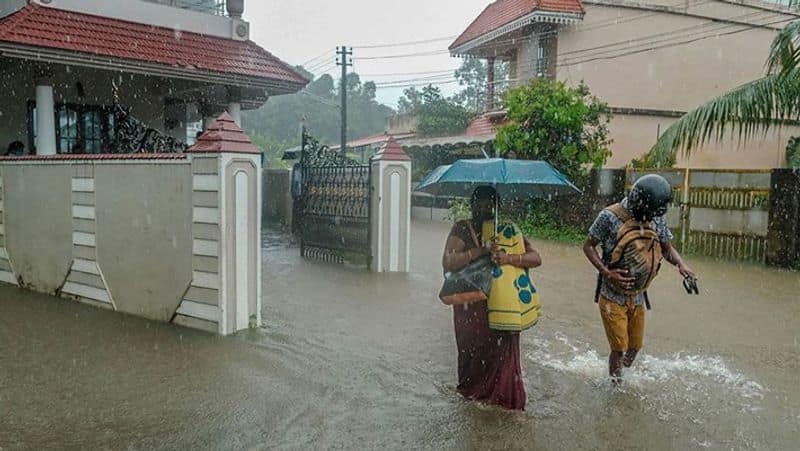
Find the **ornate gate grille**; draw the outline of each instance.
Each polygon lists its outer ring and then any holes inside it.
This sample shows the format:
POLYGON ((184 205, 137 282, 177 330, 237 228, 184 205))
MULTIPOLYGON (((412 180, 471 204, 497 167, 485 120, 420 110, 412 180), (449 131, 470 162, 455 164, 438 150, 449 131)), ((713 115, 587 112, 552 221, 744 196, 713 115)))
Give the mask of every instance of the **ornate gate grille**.
POLYGON ((299 195, 296 204, 296 232, 300 237, 301 255, 305 258, 336 263, 352 263, 369 267, 371 260, 370 212, 371 198, 371 180, 370 165, 361 164, 321 145, 303 130, 303 136, 299 169, 301 174, 299 195))

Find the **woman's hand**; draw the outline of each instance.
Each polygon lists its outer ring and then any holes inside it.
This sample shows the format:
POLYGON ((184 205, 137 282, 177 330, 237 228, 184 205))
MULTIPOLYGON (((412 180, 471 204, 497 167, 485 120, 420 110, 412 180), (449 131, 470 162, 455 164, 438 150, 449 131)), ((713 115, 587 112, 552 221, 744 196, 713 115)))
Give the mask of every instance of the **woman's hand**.
POLYGON ((489 254, 490 252, 489 250, 483 247, 474 247, 476 248, 471 248, 468 252, 469 257, 469 261, 471 262, 481 258, 482 257, 489 254))

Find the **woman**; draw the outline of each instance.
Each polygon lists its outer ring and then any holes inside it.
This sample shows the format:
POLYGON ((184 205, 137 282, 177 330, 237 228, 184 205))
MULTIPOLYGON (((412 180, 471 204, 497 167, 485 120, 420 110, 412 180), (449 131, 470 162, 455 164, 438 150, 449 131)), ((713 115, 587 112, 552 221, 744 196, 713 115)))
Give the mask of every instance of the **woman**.
MULTIPOLYGON (((467 399, 476 400, 514 410, 525 410, 526 395, 521 374, 519 342, 519 333, 495 332, 489 328, 486 300, 472 304, 454 306, 454 322, 458 356, 458 392, 467 399)), ((497 194, 492 187, 479 187, 473 193, 471 200, 472 220, 458 221, 453 227, 447 240, 443 258, 443 267, 446 272, 458 271, 473 261, 489 253, 497 266, 510 265, 522 268, 534 268, 541 265, 541 257, 525 239, 526 254, 510 256, 494 244, 487 250, 481 239, 482 224, 486 221, 493 220, 497 194)))

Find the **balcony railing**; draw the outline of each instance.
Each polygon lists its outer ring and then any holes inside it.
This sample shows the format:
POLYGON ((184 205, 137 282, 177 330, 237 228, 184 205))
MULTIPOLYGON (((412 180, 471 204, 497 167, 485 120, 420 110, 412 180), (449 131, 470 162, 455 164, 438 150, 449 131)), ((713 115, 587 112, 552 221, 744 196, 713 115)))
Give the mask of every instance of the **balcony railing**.
POLYGON ((142 0, 148 2, 166 5, 184 9, 192 10, 214 15, 223 16, 227 15, 226 10, 225 0, 142 0))

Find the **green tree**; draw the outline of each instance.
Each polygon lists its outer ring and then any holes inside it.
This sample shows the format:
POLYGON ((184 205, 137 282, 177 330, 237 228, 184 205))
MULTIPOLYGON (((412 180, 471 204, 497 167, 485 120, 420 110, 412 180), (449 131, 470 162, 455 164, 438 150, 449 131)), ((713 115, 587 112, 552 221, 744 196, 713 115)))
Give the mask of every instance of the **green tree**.
MULTIPOLYGON (((338 144, 340 139, 340 110, 339 83, 329 75, 325 74, 315 79, 299 93, 274 97, 260 108, 243 114, 243 127, 249 135, 262 137, 270 143, 285 143, 292 147, 300 144, 300 126, 304 123, 313 135, 324 144, 338 144)), ((348 102, 348 139, 355 139, 379 133, 385 129, 386 121, 394 112, 391 108, 376 101, 375 94, 376 88, 373 82, 362 82, 358 74, 352 73, 347 76, 348 102)), ((301 68, 297 68, 310 79, 314 77, 301 68)))
MULTIPOLYGON (((488 64, 484 60, 475 58, 468 58, 463 60, 462 64, 455 72, 455 77, 458 81, 459 85, 464 88, 454 96, 454 100, 472 112, 478 112, 483 111, 486 105, 488 64)), ((506 89, 509 70, 509 64, 498 61, 495 65, 495 91, 496 95, 500 95, 506 89)))
POLYGON ((793 168, 800 168, 800 137, 792 137, 789 141, 786 150, 786 162, 788 167, 793 168))
POLYGON ((499 130, 495 145, 502 155, 526 159, 534 159, 547 161, 574 181, 579 182, 587 175, 588 169, 601 167, 611 154, 608 125, 610 118, 607 105, 591 95, 587 86, 581 83, 578 87, 572 88, 561 82, 544 79, 536 79, 527 84, 508 91, 503 98, 510 122, 499 130))
POLYGON ((649 160, 658 165, 668 165, 677 151, 682 149, 687 155, 711 140, 720 140, 733 132, 742 143, 788 121, 800 120, 800 20, 788 24, 780 31, 773 41, 767 63, 767 70, 764 76, 740 86, 727 93, 712 99, 683 116, 665 131, 650 152, 649 160))
POLYGON ((463 133, 472 117, 472 113, 452 99, 445 98, 438 87, 430 85, 420 90, 413 88, 406 89, 403 96, 398 103, 400 113, 415 114, 418 118, 417 132, 424 136, 444 136, 463 133))

